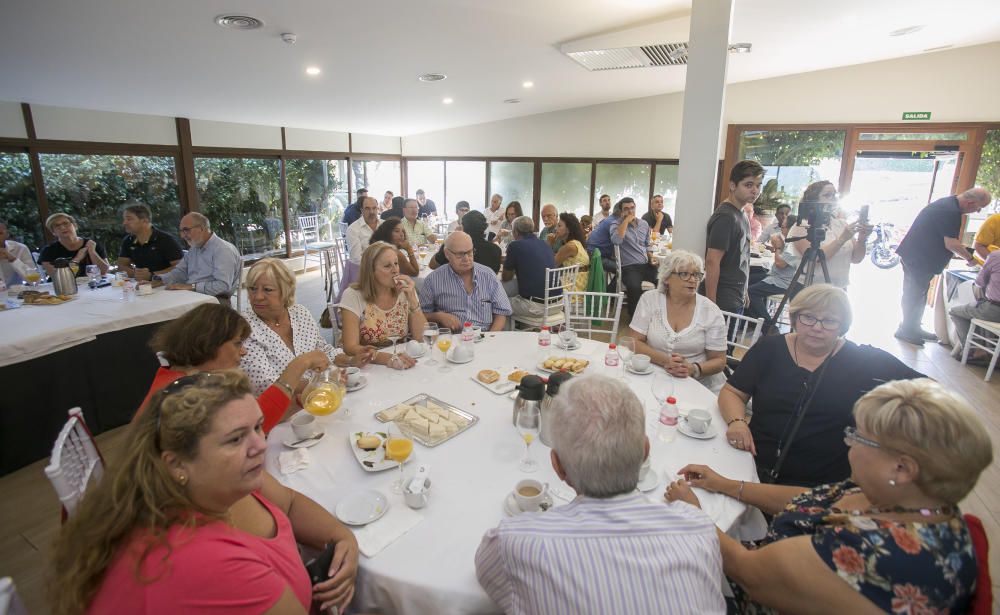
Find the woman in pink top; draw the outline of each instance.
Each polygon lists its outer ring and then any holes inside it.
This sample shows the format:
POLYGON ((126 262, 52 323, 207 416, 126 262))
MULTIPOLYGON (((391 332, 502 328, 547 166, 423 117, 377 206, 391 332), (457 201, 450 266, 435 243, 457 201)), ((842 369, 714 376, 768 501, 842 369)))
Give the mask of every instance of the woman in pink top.
POLYGON ((147 409, 133 426, 126 452, 83 500, 78 511, 63 528, 55 549, 53 613, 232 613, 305 614, 315 603, 322 611, 332 606, 342 613, 353 597, 358 551, 353 534, 311 499, 282 486, 264 471, 263 417, 244 374, 234 371, 196 374, 179 379, 153 396, 147 409), (295 542, 319 549, 332 542, 336 547, 327 580, 311 586, 295 542))

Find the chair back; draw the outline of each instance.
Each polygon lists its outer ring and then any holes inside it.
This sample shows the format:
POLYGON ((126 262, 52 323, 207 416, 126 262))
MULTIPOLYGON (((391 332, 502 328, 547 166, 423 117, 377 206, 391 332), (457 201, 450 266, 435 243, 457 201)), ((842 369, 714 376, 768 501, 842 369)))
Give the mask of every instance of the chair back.
POLYGON ((27 615, 28 612, 18 593, 11 577, 0 578, 0 615, 27 615))
POLYGON ((735 369, 747 351, 759 338, 763 329, 764 318, 754 318, 722 310, 727 329, 727 371, 735 369))
POLYGON ((563 267, 545 269, 545 287, 541 305, 543 310, 541 318, 524 316, 513 316, 511 320, 515 323, 524 323, 533 328, 537 327, 558 325, 564 322, 563 303, 562 292, 576 289, 576 283, 579 272, 579 264, 563 267))
POLYGON ((623 293, 606 293, 569 291, 563 293, 563 306, 567 327, 592 340, 594 333, 609 334, 609 343, 616 342, 619 323, 624 297, 623 293))
POLYGON ((963 517, 969 530, 972 541, 977 562, 978 573, 975 593, 968 611, 968 615, 991 615, 993 602, 991 576, 989 569, 989 543, 987 535, 981 520, 974 515, 964 513, 963 517))
MULTIPOLYGON (((613 248, 613 253, 616 265, 616 275, 614 292, 622 292, 623 283, 622 278, 622 270, 620 245, 614 243, 613 248)), ((612 290, 609 284, 608 291, 612 290)))
POLYGON ((104 462, 86 425, 80 407, 69 410, 69 419, 62 429, 54 445, 49 465, 44 470, 57 493, 63 506, 64 519, 73 514, 84 494, 91 480, 99 481, 104 472, 104 462))
POLYGON ((340 237, 345 238, 348 230, 349 224, 342 221, 339 221, 338 225, 340 237))

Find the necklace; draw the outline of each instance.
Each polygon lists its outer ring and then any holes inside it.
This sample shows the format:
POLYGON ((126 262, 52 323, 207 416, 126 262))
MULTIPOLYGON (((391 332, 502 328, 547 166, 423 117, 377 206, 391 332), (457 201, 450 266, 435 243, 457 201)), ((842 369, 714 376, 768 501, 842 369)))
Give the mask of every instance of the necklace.
POLYGON ((273 328, 277 328, 281 323, 281 316, 280 316, 272 322, 266 320, 258 315, 258 319, 259 318, 267 325, 273 328))
MULTIPOLYGON (((797 357, 798 335, 796 332, 793 342, 793 359, 797 367, 803 367, 799 362, 797 357)), ((839 339, 834 345, 830 352, 826 356, 821 364, 825 362, 836 350, 839 344, 839 339)))

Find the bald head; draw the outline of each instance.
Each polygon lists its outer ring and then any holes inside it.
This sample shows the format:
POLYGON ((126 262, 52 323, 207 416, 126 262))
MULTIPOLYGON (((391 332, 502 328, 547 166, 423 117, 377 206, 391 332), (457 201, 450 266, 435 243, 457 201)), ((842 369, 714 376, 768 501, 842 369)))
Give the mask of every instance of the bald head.
POLYGON ((470 235, 462 231, 454 231, 448 235, 444 245, 445 255, 450 265, 454 272, 460 275, 471 272, 474 266, 474 251, 472 239, 470 235))
POLYGON ((962 193, 957 197, 961 211, 966 214, 977 212, 988 206, 992 199, 991 194, 985 189, 980 187, 975 187, 962 193))

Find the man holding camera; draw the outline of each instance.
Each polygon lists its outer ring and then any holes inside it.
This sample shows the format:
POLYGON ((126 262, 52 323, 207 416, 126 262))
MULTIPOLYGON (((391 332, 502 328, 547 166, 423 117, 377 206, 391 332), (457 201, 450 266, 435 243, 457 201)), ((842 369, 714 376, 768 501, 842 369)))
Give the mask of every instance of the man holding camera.
POLYGON ((895 333, 897 339, 922 347, 926 340, 937 341, 937 335, 920 328, 929 285, 933 277, 941 273, 954 255, 964 260, 971 266, 977 265, 971 254, 960 240, 963 216, 980 211, 991 202, 991 194, 984 189, 976 187, 957 195, 945 197, 931 203, 921 210, 896 250, 901 258, 904 272, 902 305, 902 321, 895 333))

